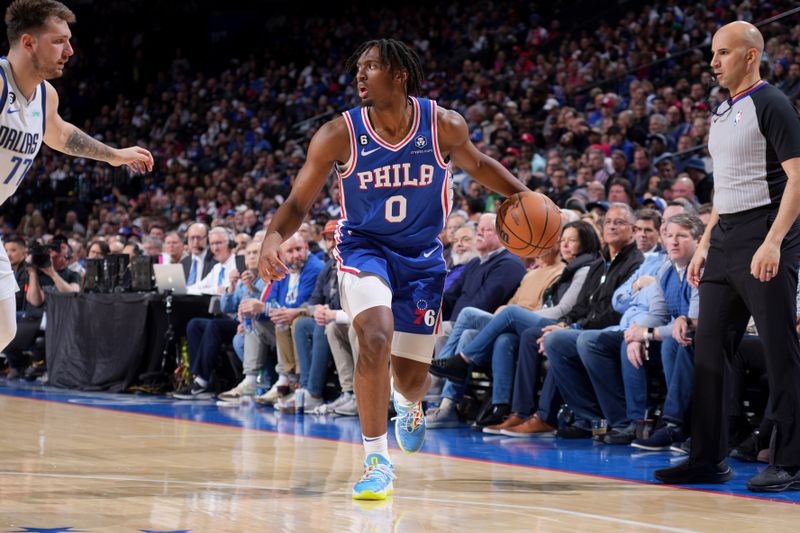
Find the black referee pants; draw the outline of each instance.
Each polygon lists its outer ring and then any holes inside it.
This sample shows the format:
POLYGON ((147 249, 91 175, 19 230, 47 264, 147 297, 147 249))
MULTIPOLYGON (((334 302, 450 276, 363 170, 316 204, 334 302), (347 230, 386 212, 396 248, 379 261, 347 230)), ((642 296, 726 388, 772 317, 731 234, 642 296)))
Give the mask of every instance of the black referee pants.
POLYGON ((770 444, 770 463, 784 466, 800 466, 800 347, 795 329, 797 280, 800 255, 800 225, 796 221, 782 243, 778 274, 771 281, 764 283, 750 275, 750 263, 776 216, 778 210, 769 206, 731 215, 722 215, 712 232, 711 244, 700 286, 700 308, 696 336, 694 400, 693 398, 691 457, 692 461, 719 462, 728 455, 728 422, 727 401, 730 396, 730 384, 727 376, 731 359, 738 348, 750 316, 754 318, 763 345, 773 410, 768 415, 775 423, 770 444))

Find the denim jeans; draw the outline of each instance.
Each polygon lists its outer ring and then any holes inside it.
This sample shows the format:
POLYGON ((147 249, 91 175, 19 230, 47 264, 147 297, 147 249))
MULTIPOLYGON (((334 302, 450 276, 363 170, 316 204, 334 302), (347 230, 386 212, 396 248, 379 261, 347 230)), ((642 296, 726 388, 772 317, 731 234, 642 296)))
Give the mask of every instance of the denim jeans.
POLYGON ((556 321, 540 317, 536 313, 516 305, 510 305, 494 316, 488 322, 462 351, 473 363, 484 366, 488 365, 493 357, 493 347, 498 337, 504 334, 511 333, 518 337, 525 331, 533 327, 542 327, 556 323, 556 321))
POLYGON ((582 331, 574 329, 558 329, 551 332, 544 337, 544 343, 545 351, 550 362, 550 371, 553 375, 558 389, 566 402, 572 409, 575 415, 575 425, 587 429, 591 429, 591 421, 595 419, 604 418, 593 388, 592 383, 580 357, 577 346, 578 339, 582 331))
POLYGON ((514 380, 512 403, 512 411, 523 417, 527 417, 534 409, 541 419, 551 425, 555 426, 558 409, 562 402, 562 398, 557 389, 552 372, 546 373, 538 401, 537 396, 540 373, 543 369, 542 364, 545 358, 539 351, 538 339, 542 336, 542 327, 533 327, 526 330, 521 334, 519 352, 514 380))
POLYGON ((315 397, 322 397, 328 366, 332 357, 324 326, 318 325, 312 317, 304 317, 295 321, 294 328, 294 339, 296 352, 300 369, 300 386, 308 391, 315 397))
POLYGON ((626 345, 623 331, 588 330, 580 333, 576 343, 580 359, 592 384, 593 395, 597 400, 604 416, 608 421, 610 427, 621 428, 627 427, 631 421, 643 419, 646 407, 647 391, 647 378, 644 366, 637 369, 627 361, 626 345), (623 368, 628 378, 623 380, 623 368), (632 401, 627 402, 626 397, 632 401))
POLYGON ((663 410, 663 417, 671 422, 682 425, 688 412, 692 398, 694 383, 694 349, 692 344, 685 348, 670 337, 662 341, 661 350, 661 356, 667 389, 666 397, 663 410))
POLYGON ((491 320, 494 315, 480 309, 472 307, 467 307, 462 309, 454 325, 451 333, 446 343, 437 355, 437 358, 448 358, 460 352, 466 344, 462 342, 462 336, 464 331, 469 329, 474 330, 480 330, 491 320))
POLYGON ((239 360, 242 361, 244 360, 244 335, 237 333, 234 337, 232 343, 234 351, 239 360))

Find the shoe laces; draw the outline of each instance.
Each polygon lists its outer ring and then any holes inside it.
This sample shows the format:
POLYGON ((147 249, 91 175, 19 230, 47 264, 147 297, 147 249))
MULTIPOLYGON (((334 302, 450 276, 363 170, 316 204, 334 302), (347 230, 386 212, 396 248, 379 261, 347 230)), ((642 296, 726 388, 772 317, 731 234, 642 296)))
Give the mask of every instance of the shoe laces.
POLYGON ((393 471, 393 466, 384 463, 374 464, 365 465, 362 475, 361 481, 372 479, 377 479, 386 483, 397 478, 393 471))
POLYGON ((424 414, 421 407, 421 402, 417 402, 411 409, 406 412, 392 418, 392 421, 398 420, 401 429, 407 432, 413 432, 419 427, 424 419, 424 414))

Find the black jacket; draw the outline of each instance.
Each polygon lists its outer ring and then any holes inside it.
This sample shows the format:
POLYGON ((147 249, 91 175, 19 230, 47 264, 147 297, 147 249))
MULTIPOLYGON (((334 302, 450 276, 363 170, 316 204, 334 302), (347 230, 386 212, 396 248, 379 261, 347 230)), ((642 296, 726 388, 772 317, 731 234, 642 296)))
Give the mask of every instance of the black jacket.
POLYGON ((306 304, 309 305, 328 305, 331 310, 340 310, 341 306, 339 293, 338 272, 335 259, 330 258, 318 275, 314 289, 306 304))
POLYGON ((612 308, 612 297, 615 290, 628 279, 644 260, 644 256, 633 241, 620 251, 614 259, 610 260, 607 246, 603 249, 601 258, 590 267, 586 280, 578 297, 578 301, 571 311, 559 320, 568 324, 577 324, 582 329, 600 329, 620 323, 621 315, 612 308))
POLYGON ((559 278, 550 285, 545 291, 543 295, 543 301, 546 307, 552 307, 558 304, 563 296, 571 285, 575 273, 581 268, 597 261, 600 257, 598 253, 586 253, 578 256, 570 263, 566 265, 559 278))

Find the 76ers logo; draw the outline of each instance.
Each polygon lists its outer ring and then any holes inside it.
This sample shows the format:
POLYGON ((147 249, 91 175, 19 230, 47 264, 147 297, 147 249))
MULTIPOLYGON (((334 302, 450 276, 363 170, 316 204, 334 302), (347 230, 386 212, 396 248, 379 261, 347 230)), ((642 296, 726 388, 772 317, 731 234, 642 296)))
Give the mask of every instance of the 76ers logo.
POLYGON ((417 148, 422 148, 426 146, 427 142, 426 138, 424 136, 420 135, 415 140, 415 144, 417 148))
POLYGON ((417 302, 415 311, 416 317, 413 324, 419 325, 424 321, 425 325, 430 327, 434 326, 436 319, 435 311, 432 309, 427 309, 428 305, 427 301, 423 299, 417 302))

